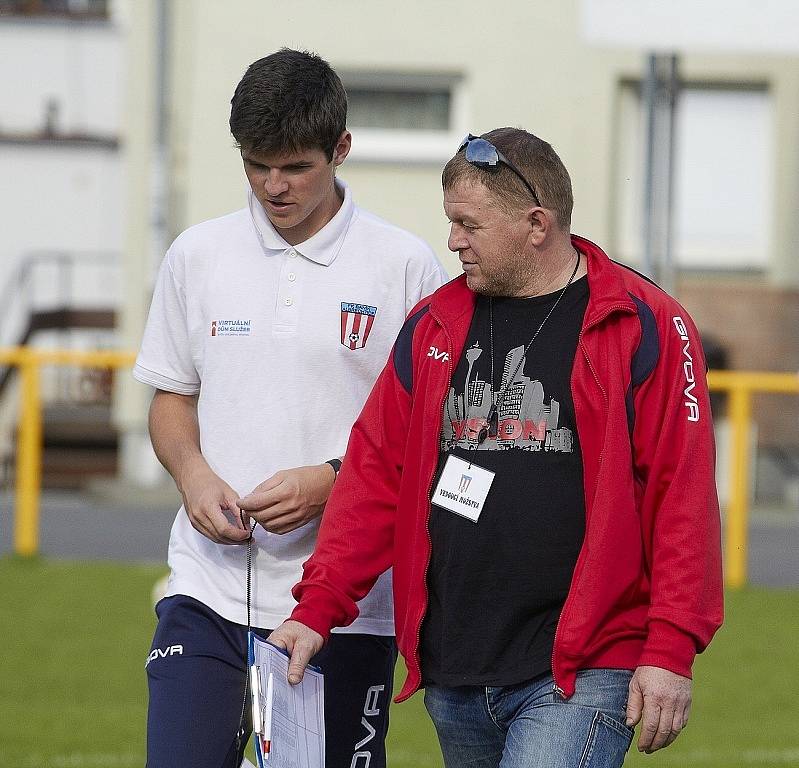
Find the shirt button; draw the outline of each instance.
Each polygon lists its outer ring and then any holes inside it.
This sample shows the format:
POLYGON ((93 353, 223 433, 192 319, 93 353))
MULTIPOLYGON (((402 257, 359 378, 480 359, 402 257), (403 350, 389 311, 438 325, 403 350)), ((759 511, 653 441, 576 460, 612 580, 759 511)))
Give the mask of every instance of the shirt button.
POLYGON ((287 297, 286 299, 285 297, 284 303, 286 306, 290 306, 293 304, 293 300, 291 297, 287 297))
POLYGON ((296 279, 296 274, 292 272, 287 275, 289 281, 294 282, 296 279))
POLYGON ((289 257, 292 258, 296 258, 297 256, 297 255, 296 251, 292 250, 290 250, 289 253, 289 257))

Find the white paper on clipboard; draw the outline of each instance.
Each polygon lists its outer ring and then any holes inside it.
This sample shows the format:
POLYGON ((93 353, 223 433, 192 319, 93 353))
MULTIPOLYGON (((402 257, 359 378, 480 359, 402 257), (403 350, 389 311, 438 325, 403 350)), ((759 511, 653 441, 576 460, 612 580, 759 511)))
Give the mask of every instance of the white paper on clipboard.
MULTIPOLYGON (((261 697, 265 694, 269 673, 273 673, 273 696, 271 730, 271 748, 266 764, 271 768, 324 768, 325 760, 324 716, 324 679, 321 672, 311 667, 306 669, 302 682, 296 685, 289 685, 287 678, 289 658, 284 651, 271 644, 256 637, 254 641, 254 663, 258 668, 261 697)), ((265 701, 261 701, 262 717, 264 716, 265 701)))

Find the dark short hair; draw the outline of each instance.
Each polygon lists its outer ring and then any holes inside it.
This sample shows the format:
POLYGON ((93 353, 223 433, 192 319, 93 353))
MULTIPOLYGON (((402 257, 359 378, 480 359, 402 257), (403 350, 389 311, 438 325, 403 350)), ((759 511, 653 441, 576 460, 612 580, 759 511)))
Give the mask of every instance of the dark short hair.
MULTIPOLYGON (((522 129, 506 127, 493 130, 480 136, 496 146, 522 173, 535 190, 542 206, 555 212, 559 226, 567 232, 570 228, 573 198, 570 176, 561 160, 549 143, 522 129)), ((461 181, 481 184, 491 192, 500 206, 508 212, 520 210, 535 204, 529 192, 513 171, 501 164, 498 172, 489 172, 466 161, 465 151, 459 151, 447 162, 442 175, 442 183, 445 191, 461 181)))
POLYGON ((320 147, 332 159, 334 148, 341 134, 346 130, 347 100, 345 91, 340 79, 327 62, 314 53, 285 48, 256 61, 250 65, 237 86, 231 101, 230 130, 240 149, 258 152, 296 152, 320 147))

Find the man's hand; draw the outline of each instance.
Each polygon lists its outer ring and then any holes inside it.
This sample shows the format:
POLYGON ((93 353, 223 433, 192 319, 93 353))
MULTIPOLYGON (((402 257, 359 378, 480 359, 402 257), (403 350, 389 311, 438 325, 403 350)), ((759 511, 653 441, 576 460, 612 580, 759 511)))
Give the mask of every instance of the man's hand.
POLYGON ((259 485, 247 496, 238 500, 238 505, 269 532, 280 534, 285 534, 298 528, 321 515, 334 483, 336 474, 333 468, 325 463, 320 465, 299 467, 280 471, 259 485))
POLYGON ((324 639, 320 634, 300 622, 288 620, 271 633, 268 638, 269 642, 287 651, 291 656, 288 668, 288 681, 293 685, 301 682, 306 668, 311 659, 321 650, 324 644, 324 639))
POLYGON ((238 494, 226 483, 213 472, 203 460, 198 460, 193 467, 185 471, 181 479, 180 487, 185 509, 193 527, 210 540, 220 544, 240 544, 248 539, 250 534, 249 529, 242 520, 236 501, 238 494))
POLYGON ((637 746, 639 751, 649 753, 671 744, 688 722, 691 706, 691 680, 687 678, 662 668, 651 666, 640 666, 635 671, 629 685, 629 694, 627 708, 627 725, 632 728, 640 721, 642 725, 637 746))
POLYGON ((172 476, 183 498, 184 505, 192 527, 212 541, 222 544, 240 544, 249 538, 249 529, 242 520, 236 501, 238 494, 214 473, 201 453, 199 425, 197 417, 197 395, 183 395, 157 389, 149 409, 149 426, 153 447, 159 459, 172 476))

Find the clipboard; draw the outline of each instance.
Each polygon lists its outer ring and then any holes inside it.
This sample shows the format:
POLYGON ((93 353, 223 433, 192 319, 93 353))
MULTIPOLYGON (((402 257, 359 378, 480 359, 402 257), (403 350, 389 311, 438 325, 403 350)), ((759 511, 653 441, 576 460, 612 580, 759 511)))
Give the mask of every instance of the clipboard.
POLYGON ((290 685, 287 678, 289 655, 286 651, 262 639, 250 631, 248 635, 248 671, 250 683, 253 724, 253 737, 258 768, 285 768, 298 765, 304 768, 324 768, 325 744, 324 721, 324 677, 319 667, 308 665, 302 683, 290 685))

